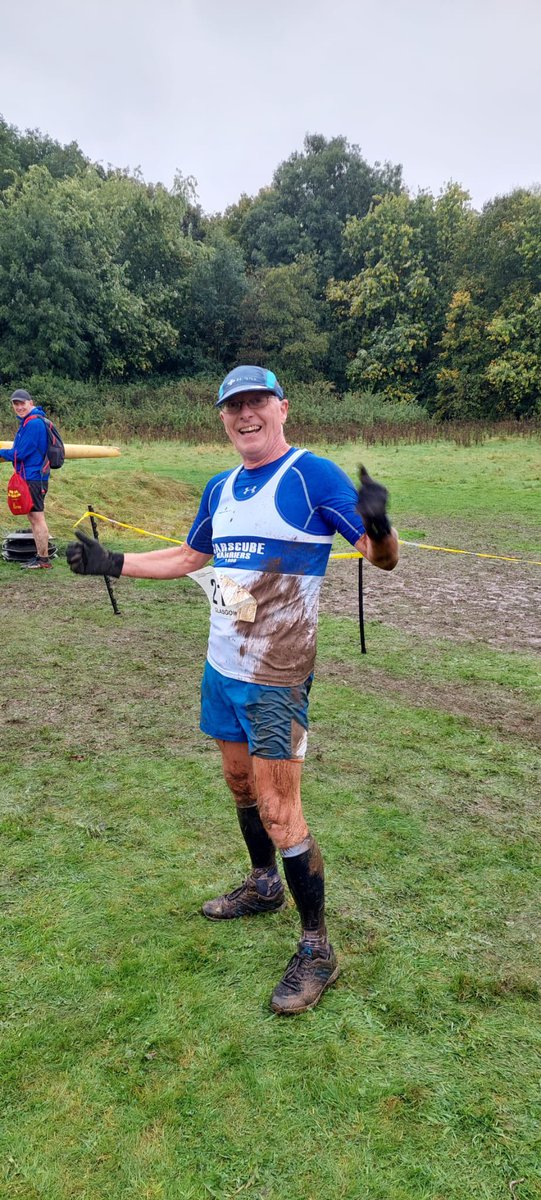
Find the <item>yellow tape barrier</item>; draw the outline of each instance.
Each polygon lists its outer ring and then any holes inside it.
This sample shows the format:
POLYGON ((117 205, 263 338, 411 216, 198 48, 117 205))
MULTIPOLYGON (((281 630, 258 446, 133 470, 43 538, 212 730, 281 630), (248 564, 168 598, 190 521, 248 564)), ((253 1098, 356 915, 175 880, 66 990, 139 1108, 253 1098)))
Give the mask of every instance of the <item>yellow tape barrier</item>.
POLYGON ((89 510, 77 521, 73 527, 75 529, 88 517, 92 516, 97 519, 108 523, 116 527, 128 529, 143 535, 150 536, 154 538, 179 545, 183 545, 184 541, 171 538, 117 521, 107 517, 94 511, 89 510))
MULTIPOLYGON (((400 545, 412 546, 416 548, 452 554, 471 556, 483 559, 487 559, 532 565, 541 565, 541 560, 527 560, 522 558, 492 554, 438 546, 398 539, 400 545)), ((73 526, 74 530, 88 517, 92 516, 97 519, 108 523, 116 527, 127 529, 140 534, 178 545, 183 545, 184 541, 168 537, 112 519, 93 511, 88 510, 73 526)), ((360 552, 335 553, 331 554, 330 558, 336 560, 359 559, 364 557, 360 552)))
MULTIPOLYGON (((484 559, 489 559, 517 563, 521 563, 527 565, 541 565, 541 560, 528 560, 517 557, 498 555, 480 552, 474 552, 462 549, 444 547, 398 539, 400 545, 412 546, 416 548, 453 554, 471 556, 484 559)), ((362 557, 357 552, 352 553, 346 553, 332 554, 330 558, 339 559, 348 559, 362 557)))

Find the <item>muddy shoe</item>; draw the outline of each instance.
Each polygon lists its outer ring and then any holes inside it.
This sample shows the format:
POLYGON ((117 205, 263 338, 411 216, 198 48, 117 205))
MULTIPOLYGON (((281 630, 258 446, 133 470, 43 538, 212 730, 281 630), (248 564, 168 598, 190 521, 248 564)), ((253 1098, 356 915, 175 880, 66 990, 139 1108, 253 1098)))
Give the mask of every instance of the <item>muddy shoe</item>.
POLYGON ((48 557, 43 557, 35 556, 30 559, 20 564, 22 569, 52 569, 52 564, 48 557))
POLYGON ((338 977, 339 968, 333 948, 329 945, 327 949, 321 950, 301 941, 297 951, 288 964, 282 979, 273 992, 271 999, 271 1008, 277 1013, 284 1015, 300 1013, 312 1008, 317 1004, 323 993, 338 977))
POLYGON ((201 910, 206 918, 216 920, 230 919, 275 912, 284 906, 285 894, 283 885, 278 873, 271 875, 261 873, 261 875, 251 874, 239 887, 228 893, 204 903, 201 910))

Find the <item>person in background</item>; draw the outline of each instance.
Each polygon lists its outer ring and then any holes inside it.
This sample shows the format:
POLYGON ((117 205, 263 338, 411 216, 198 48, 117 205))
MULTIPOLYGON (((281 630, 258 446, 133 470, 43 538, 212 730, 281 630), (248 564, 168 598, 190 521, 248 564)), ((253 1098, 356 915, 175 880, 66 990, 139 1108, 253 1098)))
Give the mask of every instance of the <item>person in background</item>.
POLYGON ((21 565, 24 569, 50 569, 52 565, 49 556, 49 532, 45 518, 45 498, 48 490, 49 468, 47 457, 48 435, 44 421, 33 418, 45 417, 45 411, 40 407, 35 405, 30 393, 24 389, 17 389, 10 397, 13 410, 19 422, 19 426, 11 449, 0 449, 0 458, 11 463, 16 463, 16 469, 21 470, 32 496, 33 506, 28 515, 36 547, 36 555, 21 565))
POLYGON ((125 554, 110 552, 83 533, 66 551, 73 572, 171 580, 197 571, 215 557, 211 585, 211 625, 207 659, 202 682, 201 730, 215 739, 221 752, 224 777, 235 801, 240 828, 251 862, 251 872, 240 886, 203 904, 203 916, 220 921, 275 912, 284 906, 285 890, 277 865, 277 853, 301 920, 300 942, 271 998, 271 1008, 278 1014, 295 1014, 313 1007, 339 974, 337 959, 328 937, 325 915, 323 855, 308 826, 301 803, 301 776, 307 741, 308 703, 315 658, 319 591, 337 530, 371 562, 385 570, 393 570, 398 558, 398 539, 386 515, 387 490, 362 470, 359 494, 342 470, 329 460, 290 446, 283 435, 289 404, 274 373, 259 366, 242 365, 228 373, 218 392, 217 408, 226 433, 241 457, 241 466, 215 475, 205 487, 198 514, 183 546, 159 551, 125 554))

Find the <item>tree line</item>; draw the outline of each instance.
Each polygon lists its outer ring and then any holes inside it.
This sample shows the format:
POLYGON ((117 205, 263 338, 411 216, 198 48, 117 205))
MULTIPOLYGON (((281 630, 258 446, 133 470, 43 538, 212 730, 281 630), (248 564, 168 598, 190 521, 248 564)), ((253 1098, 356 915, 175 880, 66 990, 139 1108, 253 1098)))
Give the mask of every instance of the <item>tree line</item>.
POLYGON ((267 362, 290 384, 329 381, 339 392, 370 393, 385 403, 415 403, 441 419, 528 417, 538 413, 541 378, 541 194, 521 188, 474 211, 466 190, 452 182, 437 196, 407 192, 399 165, 366 163, 359 148, 341 137, 306 136, 304 147, 278 166, 269 185, 253 197, 245 195, 221 214, 205 214, 197 200, 194 181, 178 174, 172 187, 147 182, 137 173, 91 163, 76 143, 64 146, 36 130, 22 133, 0 117, 0 378, 9 384, 39 373, 82 381, 132 381, 222 374, 239 360, 267 362))

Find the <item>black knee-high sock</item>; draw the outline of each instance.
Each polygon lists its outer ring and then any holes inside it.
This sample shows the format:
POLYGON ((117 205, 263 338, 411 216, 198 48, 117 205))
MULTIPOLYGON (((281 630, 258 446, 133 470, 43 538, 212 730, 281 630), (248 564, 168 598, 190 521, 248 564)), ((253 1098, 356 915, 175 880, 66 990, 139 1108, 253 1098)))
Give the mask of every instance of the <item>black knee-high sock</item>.
POLYGON ((268 870, 276 866, 275 847, 262 823, 257 805, 237 806, 237 814, 240 827, 243 836, 249 853, 253 869, 268 870))
POLYGON ((286 852, 282 852, 284 872, 300 916, 303 935, 308 934, 319 940, 326 940, 326 931, 324 909, 324 865, 320 849, 314 838, 310 834, 307 840, 307 848, 299 854, 290 855, 286 852))

